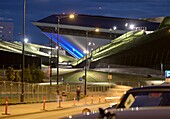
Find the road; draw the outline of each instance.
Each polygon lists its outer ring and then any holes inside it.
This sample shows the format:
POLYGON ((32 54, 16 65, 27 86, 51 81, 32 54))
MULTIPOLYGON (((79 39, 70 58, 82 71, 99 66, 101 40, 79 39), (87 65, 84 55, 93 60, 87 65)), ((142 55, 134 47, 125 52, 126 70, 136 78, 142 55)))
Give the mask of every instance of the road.
POLYGON ((26 114, 14 116, 7 116, 2 118, 5 119, 59 119, 63 117, 66 117, 67 116, 81 113, 83 109, 87 107, 91 109, 93 111, 98 111, 99 106, 100 107, 104 108, 109 106, 109 103, 105 103, 105 104, 92 105, 82 106, 77 106, 69 108, 65 108, 58 110, 47 111, 31 114, 26 114))

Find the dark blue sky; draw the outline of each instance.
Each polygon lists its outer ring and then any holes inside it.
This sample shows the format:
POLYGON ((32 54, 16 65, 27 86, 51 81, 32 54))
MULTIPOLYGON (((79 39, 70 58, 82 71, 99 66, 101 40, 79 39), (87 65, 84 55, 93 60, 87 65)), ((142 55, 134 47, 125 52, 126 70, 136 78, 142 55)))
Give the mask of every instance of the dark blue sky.
MULTIPOLYGON (((79 14, 83 14, 98 15, 115 17, 130 18, 136 18, 155 17, 166 16, 170 16, 170 0, 27 0, 26 32, 30 42, 39 43, 39 44, 44 43, 48 43, 49 39, 40 32, 40 30, 31 24, 31 21, 36 21, 55 13, 70 13, 74 12, 79 14)), ((21 38, 18 34, 18 33, 22 33, 23 1, 24 0, 0 0, 0 20, 3 21, 12 21, 14 24, 14 40, 19 40, 20 42, 21 38)))

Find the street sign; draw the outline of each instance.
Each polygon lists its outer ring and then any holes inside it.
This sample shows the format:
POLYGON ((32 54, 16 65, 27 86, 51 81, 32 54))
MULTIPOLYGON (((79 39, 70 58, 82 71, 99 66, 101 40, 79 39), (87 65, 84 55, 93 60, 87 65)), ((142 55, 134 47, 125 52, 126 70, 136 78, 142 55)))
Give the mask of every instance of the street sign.
POLYGON ((112 79, 112 75, 108 75, 108 79, 111 80, 112 79))
POLYGON ((166 70, 165 73, 165 80, 166 82, 170 82, 170 70, 166 70))
POLYGON ((80 76, 79 81, 82 81, 82 77, 81 78, 80 76))

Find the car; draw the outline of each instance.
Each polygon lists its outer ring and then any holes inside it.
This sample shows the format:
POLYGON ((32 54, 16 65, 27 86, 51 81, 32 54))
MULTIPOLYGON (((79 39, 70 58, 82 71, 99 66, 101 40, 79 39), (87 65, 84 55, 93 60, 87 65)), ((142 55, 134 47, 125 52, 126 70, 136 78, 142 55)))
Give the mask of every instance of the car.
POLYGON ((69 118, 76 119, 153 119, 170 119, 170 83, 164 83, 160 85, 154 85, 145 87, 133 88, 129 90, 125 93, 117 104, 112 106, 105 109, 99 108, 99 109, 98 113, 94 113, 91 111, 85 114, 74 115, 70 117, 67 117, 67 119, 69 118))

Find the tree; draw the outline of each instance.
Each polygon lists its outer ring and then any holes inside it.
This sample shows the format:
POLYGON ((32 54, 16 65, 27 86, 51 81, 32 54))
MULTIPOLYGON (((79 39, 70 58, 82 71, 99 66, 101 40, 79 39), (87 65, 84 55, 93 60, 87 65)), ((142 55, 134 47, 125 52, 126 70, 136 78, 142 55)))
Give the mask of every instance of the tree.
POLYGON ((19 74, 19 71, 16 71, 14 72, 15 76, 14 81, 17 82, 21 81, 21 78, 19 74))
POLYGON ((45 74, 40 68, 36 68, 34 65, 30 67, 31 75, 32 75, 32 79, 33 83, 39 83, 43 82, 44 77, 45 79, 45 74))
MULTIPOLYGON (((39 83, 43 82, 44 77, 45 79, 45 74, 41 69, 34 66, 29 67, 31 68, 25 68, 24 71, 24 81, 22 82, 33 83, 39 83)), ((13 67, 8 67, 8 69, 6 71, 6 75, 8 80, 10 81, 14 81, 16 82, 21 81, 22 73, 22 71, 20 72, 16 70, 13 69, 13 67)))
POLYGON ((8 67, 7 71, 6 69, 6 74, 7 78, 9 81, 13 81, 15 78, 15 72, 13 68, 14 67, 8 67))
MULTIPOLYGON (((32 81, 32 77, 31 72, 29 68, 25 68, 24 71, 24 81, 23 82, 31 83, 32 81)), ((22 77, 22 70, 20 73, 20 77, 22 77)))

